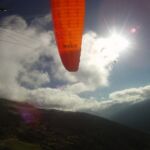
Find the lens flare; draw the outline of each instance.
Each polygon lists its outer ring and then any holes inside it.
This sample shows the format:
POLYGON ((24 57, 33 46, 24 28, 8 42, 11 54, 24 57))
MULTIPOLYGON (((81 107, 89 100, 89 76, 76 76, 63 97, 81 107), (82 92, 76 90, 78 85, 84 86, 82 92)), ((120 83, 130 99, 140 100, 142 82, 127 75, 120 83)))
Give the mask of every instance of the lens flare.
POLYGON ((132 28, 131 27, 130 32, 134 34, 135 32, 136 34, 137 30, 136 28, 132 28))

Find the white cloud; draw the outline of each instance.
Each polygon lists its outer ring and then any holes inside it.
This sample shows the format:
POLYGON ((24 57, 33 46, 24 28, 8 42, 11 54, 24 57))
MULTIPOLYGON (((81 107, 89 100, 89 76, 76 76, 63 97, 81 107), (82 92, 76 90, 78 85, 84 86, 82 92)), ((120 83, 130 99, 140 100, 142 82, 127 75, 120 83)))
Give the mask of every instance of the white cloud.
MULTIPOLYGON (((32 68, 35 63, 39 58, 42 55, 43 51, 46 53, 45 46, 49 45, 50 42, 49 43, 45 40, 48 36, 51 37, 51 34, 48 32, 47 34, 42 33, 38 33, 35 29, 31 28, 29 28, 25 20, 18 16, 12 16, 5 18, 0 24, 1 24, 0 33, 0 85, 0 96, 12 99, 22 99, 21 95, 22 91, 26 91, 27 90, 21 83, 25 82, 26 83, 30 84, 31 86, 36 87, 40 86, 45 83, 50 82, 50 77, 49 79, 48 73, 42 72, 38 70, 32 68)), ((23 94, 22 96, 25 100, 25 94, 23 94)), ((48 40, 51 41, 51 38, 48 40)))
POLYGON ((123 101, 135 102, 144 100, 149 99, 150 99, 150 87, 149 85, 147 86, 137 88, 133 88, 127 89, 120 91, 118 91, 111 93, 109 97, 111 98, 109 99, 116 100, 117 100, 121 102, 121 101, 125 102, 123 101))
POLYGON ((30 72, 22 72, 20 80, 20 83, 24 84, 29 87, 33 88, 37 88, 40 87, 45 84, 49 82, 50 82, 50 77, 49 79, 48 73, 44 73, 36 70, 34 70, 30 72))
POLYGON ((69 92, 78 94, 83 92, 86 91, 90 91, 91 89, 91 87, 86 86, 83 82, 79 82, 77 83, 73 83, 75 84, 65 86, 65 88, 63 85, 62 89, 65 91, 68 91, 69 92))
POLYGON ((52 16, 48 14, 47 15, 40 17, 35 17, 33 21, 32 21, 30 26, 37 29, 37 30, 41 30, 42 31, 46 29, 47 27, 48 24, 49 26, 51 19, 52 21, 52 16))
MULTIPOLYGON (((54 108, 66 110, 74 110, 92 112, 96 112, 101 111, 114 105, 118 103, 122 103, 128 99, 132 100, 133 98, 129 92, 117 92, 110 95, 110 100, 106 101, 99 101, 92 99, 91 100, 82 98, 77 94, 87 91, 93 91, 99 87, 106 86, 109 84, 108 79, 113 64, 116 59, 120 56, 117 54, 111 57, 112 53, 107 53, 107 56, 102 50, 104 46, 104 38, 99 37, 96 33, 92 32, 87 33, 83 35, 82 51, 79 71, 75 73, 71 73, 65 70, 60 60, 54 39, 53 31, 44 29, 49 21, 51 21, 49 16, 42 18, 36 18, 29 26, 26 21, 22 18, 18 16, 11 16, 6 18, 0 23, 2 27, 0 30, 0 96, 11 99, 20 100, 32 100, 32 102, 46 108, 54 108), (47 88, 44 88, 43 85, 47 85, 47 88), (128 98, 127 95, 125 100, 126 93, 128 93, 128 98), (120 99, 118 95, 118 94, 120 94, 120 99)), ((138 98, 139 91, 135 94, 134 99, 138 98)), ((145 92, 145 97, 149 96, 148 92, 145 92)), ((150 91, 146 87, 144 91, 150 91)), ((139 96, 143 96, 142 94, 139 96)))
POLYGON ((79 97, 78 95, 68 92, 60 90, 61 89, 44 88, 41 88, 37 89, 28 91, 28 96, 27 94, 28 99, 32 100, 34 100, 29 102, 31 102, 39 107, 46 108, 48 109, 53 108, 63 110, 79 111, 92 112, 97 112, 102 110, 105 109, 111 105, 112 105, 111 102, 112 104, 111 100, 109 101, 98 101, 93 99, 91 100, 79 97))
POLYGON ((79 96, 75 94, 58 89, 46 88, 41 88, 33 90, 29 90, 28 95, 28 99, 34 100, 31 102, 38 106, 49 109, 49 108, 53 108, 62 110, 81 111, 97 114, 101 116, 108 117, 109 117, 115 113, 133 104, 150 98, 150 93, 149 95, 150 90, 150 86, 146 86, 138 89, 128 89, 110 94, 110 96, 109 100, 102 100, 88 99, 82 98, 79 96), (134 96, 130 97, 128 93, 129 93, 134 96), (121 95, 120 93, 126 93, 126 97, 125 94, 121 95), (120 95, 116 95, 114 94, 119 94, 120 95))
POLYGON ((8 17, 7 17, 0 22, 2 23, 0 23, 2 27, 7 27, 5 28, 9 29, 13 31, 14 30, 19 30, 17 31, 23 30, 27 28, 27 25, 25 20, 19 16, 15 15, 13 15, 8 17))
POLYGON ((24 19, 18 16, 13 15, 5 18, 1 23, 2 28, 0 28, 0 41, 1 49, 0 56, 2 57, 1 62, 2 66, 1 67, 3 70, 0 76, 4 76, 5 79, 1 85, 6 84, 8 79, 15 82, 14 84, 17 84, 23 86, 22 83, 25 83, 37 88, 46 83, 50 83, 50 81, 63 82, 63 85, 57 85, 57 87, 61 86, 63 90, 68 91, 75 93, 81 93, 81 92, 94 90, 99 87, 108 85, 108 79, 113 61, 118 57, 111 59, 105 57, 101 50, 103 46, 102 38, 97 35, 93 32, 86 33, 83 37, 82 52, 81 58, 80 67, 79 71, 75 73, 71 73, 65 70, 60 60, 54 39, 53 31, 45 29, 45 28, 51 20, 51 18, 48 14, 44 17, 34 19, 29 26, 24 19), (45 56, 51 59, 48 66, 47 62, 43 62, 39 59, 43 56, 45 56), (36 64, 42 67, 47 66, 46 70, 40 70, 33 68, 36 64), (17 79, 19 75, 19 82, 17 79))

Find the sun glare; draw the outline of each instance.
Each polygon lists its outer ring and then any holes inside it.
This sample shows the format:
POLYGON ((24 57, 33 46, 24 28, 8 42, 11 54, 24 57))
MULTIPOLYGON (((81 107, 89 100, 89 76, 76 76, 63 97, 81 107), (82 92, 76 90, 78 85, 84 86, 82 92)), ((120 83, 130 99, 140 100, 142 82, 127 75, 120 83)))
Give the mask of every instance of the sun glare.
POLYGON ((112 51, 120 53, 121 52, 125 50, 129 47, 129 41, 123 36, 114 32, 111 36, 106 39, 106 47, 107 49, 111 49, 112 51))
POLYGON ((130 45, 130 44, 126 37, 122 35, 117 33, 118 32, 112 32, 110 36, 103 38, 98 38, 95 42, 95 51, 96 49, 95 54, 96 52, 96 51, 100 54, 99 55, 98 58, 94 57, 96 59, 93 61, 99 62, 100 60, 106 62, 109 60, 109 61, 113 61, 117 59, 123 51, 128 50, 128 49, 130 45), (96 50, 100 50, 101 51, 98 51, 96 50), (101 60, 100 58, 101 55, 101 60))

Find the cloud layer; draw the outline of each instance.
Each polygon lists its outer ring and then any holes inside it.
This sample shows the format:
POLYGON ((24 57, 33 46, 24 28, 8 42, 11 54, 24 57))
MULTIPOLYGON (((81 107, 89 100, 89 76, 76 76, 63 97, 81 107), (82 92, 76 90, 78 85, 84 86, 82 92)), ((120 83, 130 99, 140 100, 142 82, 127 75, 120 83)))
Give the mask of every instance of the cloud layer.
POLYGON ((101 43, 101 39, 96 34, 92 32, 86 33, 83 37, 82 53, 81 57, 80 70, 76 73, 70 73, 66 71, 61 63, 56 47, 54 38, 53 31, 49 30, 46 30, 46 26, 51 20, 51 16, 46 16, 42 18, 34 19, 30 25, 22 18, 18 16, 10 16, 1 21, 0 35, 0 47, 1 49, 0 54, 1 60, 0 58, 1 69, 0 78, 0 82, 3 88, 7 91, 7 87, 18 87, 34 89, 40 88, 44 85, 47 85, 49 87, 53 87, 54 85, 60 88, 64 91, 68 91, 74 93, 81 93, 81 92, 94 90, 98 87, 108 85, 108 77, 111 69, 111 65, 115 58, 111 59, 106 58, 101 51, 102 46, 101 43))
POLYGON ((133 102, 145 100, 150 99, 150 85, 146 86, 137 88, 133 88, 127 89, 121 91, 117 91, 115 92, 110 94, 110 99, 121 101, 123 100, 126 101, 133 102))
POLYGON ((119 56, 118 52, 114 55, 103 50, 105 47, 105 39, 92 32, 85 33, 83 36, 82 51, 79 71, 76 73, 70 73, 65 70, 60 60, 54 38, 53 30, 47 29, 47 25, 51 22, 51 17, 48 15, 42 18, 34 19, 29 25, 22 17, 16 16, 9 16, 0 22, 0 69, 0 96, 6 98, 17 100, 19 101, 28 100, 36 105, 46 108, 54 108, 58 109, 80 111, 93 112, 97 112, 105 109, 119 103, 129 102, 137 100, 141 100, 149 97, 148 90, 149 92, 149 86, 138 89, 130 89, 110 94, 110 100, 104 101, 91 100, 79 97, 79 94, 87 91, 93 91, 99 87, 108 86, 109 84, 108 78, 111 72, 112 66, 119 56))

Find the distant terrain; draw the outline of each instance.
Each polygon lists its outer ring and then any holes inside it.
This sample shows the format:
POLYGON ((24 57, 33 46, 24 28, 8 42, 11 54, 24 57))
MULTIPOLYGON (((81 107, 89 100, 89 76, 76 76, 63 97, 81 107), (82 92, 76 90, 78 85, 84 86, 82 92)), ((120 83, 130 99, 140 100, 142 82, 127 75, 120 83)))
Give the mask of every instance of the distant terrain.
POLYGON ((45 110, 36 108, 30 104, 24 103, 14 102, 2 99, 0 99, 0 150, 114 150, 150 150, 150 135, 137 130, 132 129, 96 116, 84 113, 74 112, 66 112, 54 110, 45 110))
POLYGON ((145 131, 143 132, 149 132, 150 134, 150 100, 144 100, 144 101, 134 104, 116 113, 112 116, 111 115, 111 119, 115 121, 130 127, 135 128, 141 130, 145 131))

